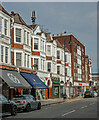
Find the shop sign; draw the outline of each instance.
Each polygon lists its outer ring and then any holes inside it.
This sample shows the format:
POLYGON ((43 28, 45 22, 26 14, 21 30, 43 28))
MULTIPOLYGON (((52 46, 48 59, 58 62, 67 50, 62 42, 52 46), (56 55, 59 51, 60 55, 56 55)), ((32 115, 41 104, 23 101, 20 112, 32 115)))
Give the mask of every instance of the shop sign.
POLYGON ((20 83, 19 79, 15 78, 17 77, 10 73, 7 73, 7 76, 15 83, 20 84, 20 83))
POLYGON ((80 86, 82 86, 82 83, 79 83, 80 86))

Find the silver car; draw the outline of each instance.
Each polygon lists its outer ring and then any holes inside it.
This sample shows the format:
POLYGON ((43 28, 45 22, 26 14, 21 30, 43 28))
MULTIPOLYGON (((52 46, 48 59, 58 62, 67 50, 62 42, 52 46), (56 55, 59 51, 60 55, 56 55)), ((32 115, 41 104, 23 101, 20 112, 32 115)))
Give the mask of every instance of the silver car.
POLYGON ((41 102, 40 101, 35 99, 32 95, 18 95, 20 96, 15 96, 17 97, 13 98, 13 100, 16 104, 18 109, 20 109, 28 112, 35 109, 39 109, 37 110, 41 109, 41 102))

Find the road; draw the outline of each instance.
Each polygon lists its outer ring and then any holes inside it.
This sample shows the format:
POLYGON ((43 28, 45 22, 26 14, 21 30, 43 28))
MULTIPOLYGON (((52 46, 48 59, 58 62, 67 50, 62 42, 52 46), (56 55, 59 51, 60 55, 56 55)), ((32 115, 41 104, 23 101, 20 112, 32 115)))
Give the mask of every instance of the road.
POLYGON ((97 101, 99 101, 99 100, 96 100, 99 98, 86 98, 82 100, 76 101, 69 103, 65 103, 55 104, 47 106, 44 106, 40 109, 42 110, 37 110, 29 112, 21 112, 17 114, 17 115, 13 117, 14 116, 5 116, 8 118, 97 118, 97 101))

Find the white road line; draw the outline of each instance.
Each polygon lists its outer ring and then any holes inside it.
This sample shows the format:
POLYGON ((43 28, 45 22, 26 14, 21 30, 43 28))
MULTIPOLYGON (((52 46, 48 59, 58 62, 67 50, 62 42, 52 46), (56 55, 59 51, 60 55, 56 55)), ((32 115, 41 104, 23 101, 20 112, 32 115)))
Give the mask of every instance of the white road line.
POLYGON ((82 109, 87 107, 89 106, 84 106, 82 107, 80 108, 82 109))
POLYGON ((63 116, 67 115, 76 111, 74 110, 71 111, 62 115, 63 116))

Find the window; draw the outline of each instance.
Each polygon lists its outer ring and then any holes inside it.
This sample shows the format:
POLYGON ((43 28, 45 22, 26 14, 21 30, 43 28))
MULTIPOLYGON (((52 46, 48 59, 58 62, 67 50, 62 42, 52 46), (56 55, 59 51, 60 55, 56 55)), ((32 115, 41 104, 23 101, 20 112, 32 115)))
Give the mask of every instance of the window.
POLYGON ((45 64, 44 66, 45 62, 43 59, 43 71, 45 66, 45 64))
POLYGON ((65 62, 67 62, 67 55, 65 55, 65 62))
POLYGON ((16 53, 16 66, 21 66, 21 53, 16 53))
POLYGON ((57 51, 57 59, 60 59, 60 51, 57 51))
POLYGON ((27 67, 29 67, 29 54, 27 57, 27 67))
POLYGON ((4 23, 4 34, 7 35, 7 20, 5 18, 4 23))
POLYGON ((34 49, 36 50, 40 49, 39 48, 38 42, 39 42, 38 38, 34 38, 34 49))
POLYGON ((47 45, 47 54, 50 55, 51 55, 51 45, 47 45))
POLYGON ((65 76, 67 76, 67 68, 65 68, 65 76))
POLYGON ((2 17, 0 15, 0 32, 2 32, 2 17))
POLYGON ((60 74, 60 66, 57 66, 57 74, 60 74))
POLYGON ((42 58, 41 60, 41 71, 42 69, 42 58))
POLYGON ((44 50, 44 40, 43 42, 43 52, 44 50))
POLYGON ((40 47, 41 45, 41 52, 42 50, 42 39, 41 42, 40 47))
POLYGON ((9 48, 5 47, 5 63, 8 63, 8 49, 9 48))
POLYGON ((29 45, 29 33, 27 31, 27 45, 29 45))
POLYGON ((1 62, 3 62, 3 61, 4 49, 3 48, 5 47, 1 46, 1 62))
POLYGON ((26 44, 26 31, 24 29, 24 44, 26 44))
POLYGON ((48 62, 47 65, 47 71, 50 72, 51 72, 51 62, 48 62))
POLYGON ((37 70, 38 70, 38 58, 34 58, 34 69, 37 70))
POLYGON ((21 42, 21 29, 16 28, 16 42, 21 42))
POLYGON ((24 65, 26 68, 26 55, 25 53, 24 60, 24 65))

